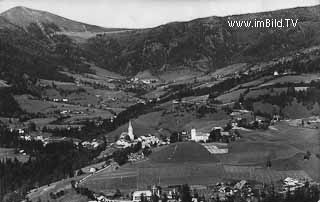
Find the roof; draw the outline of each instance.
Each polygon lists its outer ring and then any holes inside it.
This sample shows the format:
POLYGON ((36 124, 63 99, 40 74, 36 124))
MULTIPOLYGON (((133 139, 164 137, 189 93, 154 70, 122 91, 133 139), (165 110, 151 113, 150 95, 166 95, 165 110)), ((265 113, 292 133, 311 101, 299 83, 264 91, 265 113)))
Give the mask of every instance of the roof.
POLYGON ((141 194, 145 195, 146 196, 152 196, 152 192, 149 190, 144 190, 142 191, 135 191, 133 194, 133 196, 141 196, 141 194))

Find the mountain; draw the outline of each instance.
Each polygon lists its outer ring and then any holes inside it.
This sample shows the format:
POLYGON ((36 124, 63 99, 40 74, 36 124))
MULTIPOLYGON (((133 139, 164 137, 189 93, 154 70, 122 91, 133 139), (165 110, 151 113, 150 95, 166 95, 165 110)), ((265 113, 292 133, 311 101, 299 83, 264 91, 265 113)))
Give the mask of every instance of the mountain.
MULTIPOLYGON (((16 25, 26 30, 27 30, 30 24, 35 24, 44 30, 46 25, 53 25, 55 31, 68 32, 101 32, 116 31, 121 29, 102 28, 104 27, 95 26, 67 19, 51 13, 19 6, 20 7, 15 7, 4 12, 0 14, 1 17, 6 20, 12 24, 16 25)), ((0 24, 2 24, 1 22, 0 20, 0 24)))
POLYGON ((85 72, 89 69, 83 64, 82 60, 93 61, 99 66, 114 72, 132 76, 147 70, 153 75, 175 72, 187 68, 192 75, 196 72, 206 73, 215 71, 220 68, 239 63, 255 64, 259 62, 270 61, 297 52, 302 49, 320 45, 320 6, 289 9, 270 12, 259 13, 222 17, 211 17, 198 19, 187 22, 176 22, 163 25, 154 28, 120 31, 123 29, 108 29, 73 21, 47 12, 35 10, 23 7, 16 7, 0 14, 0 42, 2 46, 0 69, 2 73, 0 79, 8 80, 13 74, 17 79, 22 74, 31 75, 36 78, 41 78, 61 80, 70 80, 59 73, 61 69, 79 72, 85 72), (298 19, 297 27, 273 28, 237 28, 229 26, 228 21, 232 20, 277 19, 298 19), (82 43, 77 43, 68 33, 90 33, 87 38, 82 39, 82 43))
POLYGON ((149 29, 136 30, 118 34, 111 34, 99 35, 93 38, 89 39, 83 48, 86 52, 88 57, 93 60, 99 65, 108 69, 130 75, 134 75, 139 72, 150 70, 155 74, 160 74, 166 71, 175 71, 182 68, 191 69, 195 71, 206 72, 214 71, 222 67, 238 63, 246 63, 253 64, 257 62, 269 61, 273 59, 288 55, 301 49, 315 46, 320 44, 320 6, 308 7, 290 9, 268 12, 222 17, 211 17, 199 19, 187 22, 176 22, 149 29), (229 26, 228 21, 233 20, 250 20, 254 21, 256 19, 289 19, 298 20, 297 27, 269 28, 238 28, 229 26))
POLYGON ((0 17, 0 29, 13 29, 18 27, 8 21, 7 19, 1 16, 0 17))

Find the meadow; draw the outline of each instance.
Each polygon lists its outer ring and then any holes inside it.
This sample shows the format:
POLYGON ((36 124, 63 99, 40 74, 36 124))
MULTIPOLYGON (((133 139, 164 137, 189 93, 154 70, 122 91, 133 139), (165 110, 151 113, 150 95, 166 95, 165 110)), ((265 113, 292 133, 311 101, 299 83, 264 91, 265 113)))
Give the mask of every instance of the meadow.
POLYGON ((223 180, 242 179, 253 180, 266 183, 273 182, 289 177, 301 179, 316 180, 320 180, 318 172, 320 163, 319 159, 316 155, 319 151, 318 143, 319 131, 314 129, 292 127, 287 122, 283 121, 278 123, 268 130, 245 131, 241 131, 242 139, 228 145, 229 154, 211 154, 200 144, 191 142, 177 143, 158 148, 145 160, 140 162, 125 165, 113 172, 107 171, 98 174, 88 178, 84 185, 90 189, 105 192, 118 188, 127 191, 132 191, 138 188, 141 189, 153 184, 158 184, 165 186, 181 184, 185 183, 198 185, 205 185, 214 184, 223 180), (304 159, 304 155, 308 149, 312 152, 311 158, 308 160, 304 159), (270 168, 265 165, 269 159, 272 165, 270 168))

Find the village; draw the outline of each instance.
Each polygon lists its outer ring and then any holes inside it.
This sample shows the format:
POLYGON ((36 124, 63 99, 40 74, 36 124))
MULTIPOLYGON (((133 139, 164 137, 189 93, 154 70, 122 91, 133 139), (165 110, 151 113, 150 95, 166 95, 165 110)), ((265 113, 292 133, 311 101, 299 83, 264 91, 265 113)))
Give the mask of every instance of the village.
POLYGON ((284 198, 292 195, 292 199, 298 190, 302 191, 309 190, 311 197, 319 194, 311 191, 314 188, 319 188, 319 183, 311 182, 304 179, 299 180, 288 177, 279 181, 275 184, 269 185, 251 181, 251 182, 244 180, 231 180, 210 185, 186 185, 188 184, 165 187, 162 187, 157 185, 153 185, 147 190, 138 190, 124 196, 119 189, 116 193, 111 193, 107 195, 95 193, 88 190, 86 192, 82 192, 78 185, 73 185, 74 189, 86 195, 92 199, 87 202, 131 202, 129 201, 138 202, 182 202, 186 201, 195 202, 219 202, 239 200, 243 200, 249 202, 256 202, 264 199, 267 195, 272 194, 272 196, 279 198, 284 198))

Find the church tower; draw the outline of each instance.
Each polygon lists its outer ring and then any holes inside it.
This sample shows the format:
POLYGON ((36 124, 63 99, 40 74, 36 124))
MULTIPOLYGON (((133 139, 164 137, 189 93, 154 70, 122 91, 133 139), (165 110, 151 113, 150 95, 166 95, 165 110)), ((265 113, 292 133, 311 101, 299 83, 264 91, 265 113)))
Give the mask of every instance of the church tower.
POLYGON ((131 120, 129 120, 128 133, 128 135, 131 141, 135 140, 134 139, 133 128, 131 122, 131 120))
POLYGON ((197 141, 195 140, 197 140, 196 135, 197 137, 197 133, 195 128, 192 128, 191 131, 191 140, 197 141))

